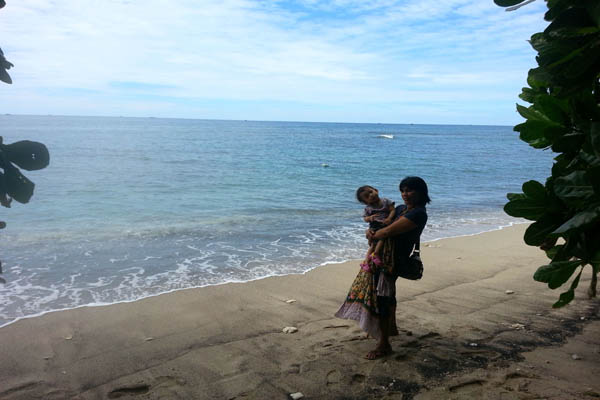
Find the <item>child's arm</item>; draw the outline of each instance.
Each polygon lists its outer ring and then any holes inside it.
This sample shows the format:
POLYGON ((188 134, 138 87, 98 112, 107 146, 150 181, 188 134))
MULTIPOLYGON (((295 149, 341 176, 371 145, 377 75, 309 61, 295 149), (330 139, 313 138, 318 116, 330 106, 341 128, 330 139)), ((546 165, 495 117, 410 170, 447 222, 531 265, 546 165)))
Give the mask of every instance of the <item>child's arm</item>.
POLYGON ((373 216, 365 216, 363 219, 365 220, 363 221, 368 223, 372 222, 373 218, 373 216))
POLYGON ((391 203, 389 206, 389 212, 390 210, 388 217, 384 220, 384 224, 387 225, 388 225, 394 220, 395 214, 395 210, 394 203, 391 203))

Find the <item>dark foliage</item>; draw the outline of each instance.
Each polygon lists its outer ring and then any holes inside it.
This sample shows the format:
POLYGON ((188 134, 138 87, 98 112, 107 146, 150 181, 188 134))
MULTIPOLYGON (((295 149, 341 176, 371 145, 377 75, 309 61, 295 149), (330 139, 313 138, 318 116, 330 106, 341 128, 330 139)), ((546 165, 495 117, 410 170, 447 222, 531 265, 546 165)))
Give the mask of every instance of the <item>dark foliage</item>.
MULTIPOLYGON (((517 111, 526 121, 513 128, 520 133, 520 139, 537 149, 550 149, 557 154, 551 173, 544 184, 534 181, 525 182, 522 187, 523 193, 509 193, 505 213, 533 221, 523 237, 527 245, 540 246, 551 260, 549 264, 539 267, 534 276, 535 280, 546 283, 552 289, 562 286, 574 276, 568 289, 561 294, 554 307, 562 307, 571 301, 585 267, 590 266, 592 278, 588 293, 591 298, 596 296, 597 275, 600 268, 600 37, 600 0, 546 0, 548 8, 544 18, 551 23, 544 31, 533 35, 530 42, 537 53, 538 67, 529 70, 527 82, 530 87, 524 87, 519 97, 531 106, 517 105, 517 111)), ((495 3, 504 7, 517 6, 524 2, 519 0, 495 0, 495 3)))
MULTIPOLYGON (((0 137, 0 205, 9 208, 13 199, 21 203, 28 203, 33 194, 35 184, 21 173, 18 167, 29 171, 43 169, 49 164, 49 152, 45 145, 41 143, 25 140, 5 145, 1 136, 0 137)), ((0 81, 11 84, 12 80, 7 71, 14 65, 6 60, 0 48, 0 81)), ((6 225, 5 221, 0 221, 0 229, 4 229, 6 225)), ((0 9, 6 5, 4 0, 0 0, 0 9)), ((0 283, 5 283, 4 279, 0 277, 0 283)), ((0 264, 0 274, 2 273, 1 262, 0 264)))

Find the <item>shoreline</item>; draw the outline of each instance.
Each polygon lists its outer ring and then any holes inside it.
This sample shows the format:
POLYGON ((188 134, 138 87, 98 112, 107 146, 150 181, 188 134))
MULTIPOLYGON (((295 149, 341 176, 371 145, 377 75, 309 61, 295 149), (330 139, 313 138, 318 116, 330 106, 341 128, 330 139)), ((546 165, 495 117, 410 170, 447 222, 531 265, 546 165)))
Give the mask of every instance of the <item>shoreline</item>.
MULTIPOLYGON (((295 273, 289 273, 275 274, 259 277, 254 279, 242 281, 227 281, 218 283, 195 286, 185 288, 173 289, 129 300, 124 300, 107 303, 93 303, 45 311, 30 315, 18 317, 11 321, 0 325, 0 330, 21 320, 40 317, 49 314, 79 309, 89 307, 105 307, 120 304, 131 303, 158 296, 174 293, 181 291, 200 289, 208 287, 232 284, 246 283, 269 278, 297 275, 304 275, 318 268, 325 267, 329 265, 336 265, 359 261, 358 259, 346 259, 341 261, 327 261, 312 267, 303 272, 295 273)), ((487 233, 506 229, 516 225, 528 224, 529 222, 525 220, 522 222, 509 222, 508 225, 500 226, 494 229, 487 230, 476 233, 463 234, 438 238, 429 240, 423 243, 424 246, 442 240, 481 235, 487 233)))
POLYGON ((102 398, 147 399, 191 398, 200 399, 282 399, 298 391, 311 399, 365 398, 416 399, 481 398, 591 398, 600 393, 597 377, 600 370, 600 306, 598 300, 586 300, 585 293, 590 277, 585 272, 572 304, 556 311, 550 307, 560 294, 533 280, 533 272, 547 260, 543 252, 522 243, 524 224, 482 234, 436 241, 422 248, 426 274, 421 281, 399 280, 397 320, 402 335, 392 338, 393 355, 370 362, 363 357, 376 343, 366 338, 354 321, 336 319, 333 315, 341 304, 359 267, 355 261, 315 268, 307 273, 266 278, 249 282, 180 290, 131 302, 92 307, 86 306, 17 321, 0 328, 0 350, 4 356, 0 368, 0 398, 11 400, 36 398, 55 399, 95 399, 102 398), (285 334, 281 330, 290 325, 299 329, 295 334, 285 334))

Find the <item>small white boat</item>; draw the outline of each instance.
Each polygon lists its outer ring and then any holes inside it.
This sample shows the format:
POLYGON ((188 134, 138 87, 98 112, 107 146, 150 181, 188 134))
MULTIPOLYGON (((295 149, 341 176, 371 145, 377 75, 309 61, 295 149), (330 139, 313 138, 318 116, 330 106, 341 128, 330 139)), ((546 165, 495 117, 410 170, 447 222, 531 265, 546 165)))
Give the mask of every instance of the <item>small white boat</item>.
POLYGON ((388 139, 393 139, 394 137, 394 135, 390 134, 381 134, 376 137, 378 137, 388 139))

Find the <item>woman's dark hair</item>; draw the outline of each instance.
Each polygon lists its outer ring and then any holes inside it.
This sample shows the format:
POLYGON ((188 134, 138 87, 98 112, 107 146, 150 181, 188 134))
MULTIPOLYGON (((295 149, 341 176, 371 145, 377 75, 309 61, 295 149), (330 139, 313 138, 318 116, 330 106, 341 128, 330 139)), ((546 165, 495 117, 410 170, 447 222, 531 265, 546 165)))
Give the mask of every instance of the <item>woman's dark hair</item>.
POLYGON ((365 204, 360 197, 362 193, 368 189, 370 189, 377 190, 371 186, 367 185, 366 185, 358 188, 356 192, 356 197, 359 202, 363 204, 365 204))
POLYGON ((422 178, 414 176, 410 176, 404 178, 399 185, 399 190, 401 191, 406 188, 414 190, 419 193, 418 206, 424 206, 432 201, 431 200, 428 194, 428 188, 426 182, 422 178))

